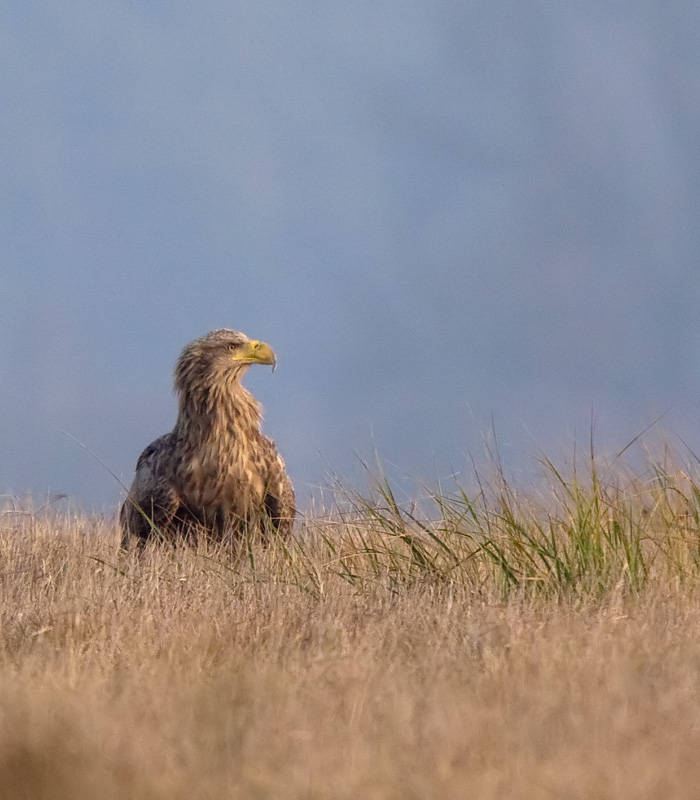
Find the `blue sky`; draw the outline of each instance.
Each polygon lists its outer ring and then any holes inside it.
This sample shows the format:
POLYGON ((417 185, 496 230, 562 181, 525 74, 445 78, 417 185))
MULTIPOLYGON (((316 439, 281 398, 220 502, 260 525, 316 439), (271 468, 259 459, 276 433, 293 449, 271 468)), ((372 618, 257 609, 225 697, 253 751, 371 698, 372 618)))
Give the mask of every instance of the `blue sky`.
POLYGON ((276 440, 303 498, 333 470, 355 480, 357 460, 377 451, 397 472, 430 482, 481 459, 483 434, 495 423, 504 460, 523 468, 540 450, 568 452, 575 436, 586 442, 593 412, 601 449, 616 449, 663 413, 665 427, 700 451, 700 319, 698 314, 700 233, 700 7, 690 2, 481 3, 380 0, 370 3, 161 1, 70 2, 8 2, 0 26, 0 181, 0 266, 4 296, 0 318, 0 494, 65 492, 78 504, 113 510, 121 489, 105 469, 69 437, 78 438, 128 484, 140 449, 174 424, 171 370, 184 343, 216 327, 233 327, 270 342, 280 357, 278 371, 250 370, 247 383, 266 408, 265 428, 276 440))

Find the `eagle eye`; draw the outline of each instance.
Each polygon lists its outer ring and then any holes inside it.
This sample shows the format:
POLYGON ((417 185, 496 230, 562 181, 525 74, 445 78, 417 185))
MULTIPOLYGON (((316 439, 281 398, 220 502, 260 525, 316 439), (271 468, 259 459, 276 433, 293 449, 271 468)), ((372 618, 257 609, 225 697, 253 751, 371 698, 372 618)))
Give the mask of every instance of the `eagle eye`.
POLYGON ((231 351, 235 351, 240 346, 234 343, 230 343, 229 345, 228 343, 228 350, 231 351))

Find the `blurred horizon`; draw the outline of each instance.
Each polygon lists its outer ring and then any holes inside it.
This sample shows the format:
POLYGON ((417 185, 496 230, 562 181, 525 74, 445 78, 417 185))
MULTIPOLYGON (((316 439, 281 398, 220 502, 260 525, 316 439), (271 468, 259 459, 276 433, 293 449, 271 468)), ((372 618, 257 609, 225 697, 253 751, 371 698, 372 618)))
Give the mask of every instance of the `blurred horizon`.
POLYGON ((615 452, 662 415, 658 428, 699 453, 700 245, 700 7, 688 2, 587 3, 567 6, 381 0, 370 5, 314 4, 300 0, 253 5, 207 0, 195 7, 177 0, 21 4, 11 1, 0 26, 2 123, 0 245, 5 302, 0 320, 0 495, 65 493, 80 507, 114 509, 122 491, 112 475, 70 437, 81 441, 128 486, 140 451, 176 421, 170 373, 185 343, 213 328, 231 327, 271 343, 279 357, 278 371, 250 370, 244 383, 265 406, 264 431, 277 441, 303 504, 331 472, 359 482, 358 459, 378 455, 407 487, 468 470, 494 428, 503 464, 527 482, 540 453, 587 442, 593 417, 600 451, 615 452))

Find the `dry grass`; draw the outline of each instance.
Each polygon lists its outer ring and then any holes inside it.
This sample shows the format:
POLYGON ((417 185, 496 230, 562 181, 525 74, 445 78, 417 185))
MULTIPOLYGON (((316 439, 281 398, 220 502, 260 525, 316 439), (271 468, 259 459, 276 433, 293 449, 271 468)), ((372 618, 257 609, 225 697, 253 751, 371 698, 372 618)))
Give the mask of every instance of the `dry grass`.
POLYGON ((114 527, 99 520, 4 512, 0 520, 0 800, 28 798, 366 798, 694 798, 700 785, 699 487, 688 472, 651 467, 642 477, 590 470, 584 480, 564 479, 552 466, 544 490, 521 498, 502 478, 432 497, 433 523, 397 503, 387 483, 380 479, 370 499, 346 496, 333 513, 307 521, 293 542, 252 547, 238 559, 211 546, 190 549, 155 548, 142 560, 118 557, 114 527))

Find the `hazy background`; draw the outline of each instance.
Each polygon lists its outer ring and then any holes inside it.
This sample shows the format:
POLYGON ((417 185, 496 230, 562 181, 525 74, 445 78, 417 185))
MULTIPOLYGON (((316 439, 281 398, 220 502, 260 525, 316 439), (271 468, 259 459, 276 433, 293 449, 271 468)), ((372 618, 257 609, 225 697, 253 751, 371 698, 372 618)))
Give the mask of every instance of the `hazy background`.
POLYGON ((700 450, 700 3, 656 1, 554 3, 501 1, 375 0, 371 2, 122 0, 8 1, 0 23, 0 493, 67 492, 76 503, 113 510, 121 489, 102 467, 63 432, 76 436, 128 484, 140 449, 174 424, 171 367, 185 342, 215 327, 235 327, 273 344, 279 356, 278 372, 253 368, 246 382, 266 407, 266 431, 276 439, 302 498, 333 469, 354 479, 356 458, 378 452, 401 474, 432 482, 481 458, 482 437, 494 421, 504 460, 525 475, 539 448, 567 451, 574 437, 586 442, 593 410, 601 449, 616 448, 664 412, 663 424, 700 450))

